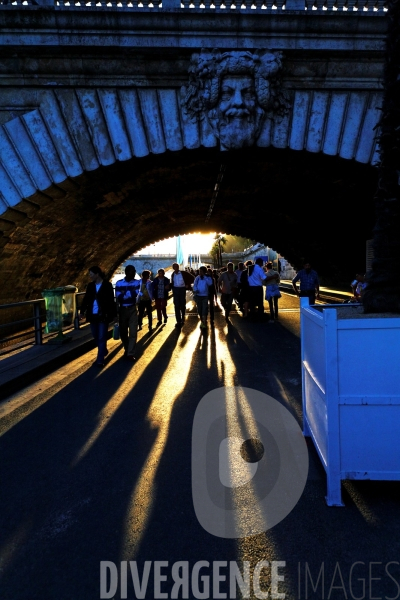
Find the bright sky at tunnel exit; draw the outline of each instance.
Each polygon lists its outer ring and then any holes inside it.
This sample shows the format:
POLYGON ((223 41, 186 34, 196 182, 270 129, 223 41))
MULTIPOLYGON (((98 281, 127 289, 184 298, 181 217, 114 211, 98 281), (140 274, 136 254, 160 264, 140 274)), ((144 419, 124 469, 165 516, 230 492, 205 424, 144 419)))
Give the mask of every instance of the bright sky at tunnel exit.
MULTIPOLYGON (((180 236, 186 252, 187 254, 204 254, 209 252, 215 240, 216 232, 207 234, 197 233, 193 233, 180 236)), ((176 254, 176 237, 172 237, 165 240, 161 240, 144 248, 137 253, 137 255, 144 254, 176 254)))

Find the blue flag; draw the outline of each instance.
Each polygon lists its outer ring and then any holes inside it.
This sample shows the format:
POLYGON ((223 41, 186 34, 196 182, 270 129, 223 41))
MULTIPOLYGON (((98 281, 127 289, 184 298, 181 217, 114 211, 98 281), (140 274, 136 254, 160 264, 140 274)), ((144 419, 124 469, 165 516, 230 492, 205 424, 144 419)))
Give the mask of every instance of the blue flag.
POLYGON ((176 262, 181 266, 184 262, 184 255, 182 242, 180 234, 176 239, 176 262))

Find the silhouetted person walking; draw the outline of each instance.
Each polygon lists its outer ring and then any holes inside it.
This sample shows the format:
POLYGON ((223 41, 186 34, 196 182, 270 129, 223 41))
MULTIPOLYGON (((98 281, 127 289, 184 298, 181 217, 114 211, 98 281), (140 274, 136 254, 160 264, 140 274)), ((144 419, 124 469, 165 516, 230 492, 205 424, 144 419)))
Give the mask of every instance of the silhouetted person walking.
POLYGON ((90 282, 88 285, 80 309, 80 317, 82 318, 86 313, 86 318, 90 325, 92 334, 96 342, 98 350, 97 358, 95 364, 99 367, 103 367, 105 358, 108 353, 107 347, 108 327, 109 323, 115 319, 117 313, 112 284, 105 280, 105 274, 99 266, 94 266, 89 269, 90 282))
POLYGON ((136 359, 134 354, 137 340, 138 319, 137 308, 136 304, 141 282, 140 279, 136 279, 136 268, 132 265, 128 265, 125 269, 125 278, 116 282, 115 291, 118 307, 120 331, 120 335, 125 351, 125 356, 133 363, 136 359))
POLYGON ((310 262, 305 262, 302 269, 297 274, 292 280, 292 285, 295 292, 298 296, 303 297, 309 297, 309 304, 315 304, 315 300, 319 297, 319 280, 317 272, 311 268, 310 262), (300 281, 300 292, 296 285, 297 281, 300 281))
POLYGON ((184 270, 179 270, 179 263, 174 263, 172 266, 174 270, 171 277, 171 284, 173 295, 173 300, 175 309, 176 321, 175 327, 182 327, 185 318, 186 308, 186 290, 189 290, 194 281, 193 275, 184 270))
POLYGON ((268 262, 266 266, 267 270, 265 283, 266 287, 266 299, 269 303, 270 315, 270 323, 272 323, 278 319, 278 301, 281 296, 279 288, 280 278, 279 273, 273 269, 273 262, 268 262))

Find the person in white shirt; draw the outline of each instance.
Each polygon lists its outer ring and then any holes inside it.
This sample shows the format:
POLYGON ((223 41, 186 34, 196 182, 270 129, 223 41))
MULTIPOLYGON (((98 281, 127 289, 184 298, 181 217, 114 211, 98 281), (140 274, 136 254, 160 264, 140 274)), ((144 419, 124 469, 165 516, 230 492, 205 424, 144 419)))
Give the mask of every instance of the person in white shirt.
POLYGON ((265 283, 266 274, 263 269, 263 259, 259 257, 255 259, 255 264, 250 266, 248 269, 249 301, 251 311, 255 316, 255 310, 257 306, 257 318, 262 319, 264 312, 264 307, 263 286, 265 283))
POLYGON ((200 318, 200 327, 203 329, 207 327, 208 303, 209 287, 213 285, 213 281, 211 277, 207 275, 207 269, 204 265, 199 268, 199 275, 195 278, 193 288, 194 298, 197 306, 198 314, 200 318))
POLYGON ((175 327, 180 328, 182 325, 185 318, 186 306, 186 290, 191 289, 194 279, 193 275, 186 271, 180 271, 178 263, 174 263, 172 266, 174 270, 171 277, 171 286, 173 294, 173 299, 175 311, 176 321, 175 327))

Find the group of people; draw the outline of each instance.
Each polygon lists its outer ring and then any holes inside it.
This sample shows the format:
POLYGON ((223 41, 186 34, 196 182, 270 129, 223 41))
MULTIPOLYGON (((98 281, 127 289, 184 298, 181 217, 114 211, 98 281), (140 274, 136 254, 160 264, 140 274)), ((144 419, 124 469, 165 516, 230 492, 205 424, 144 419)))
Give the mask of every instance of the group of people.
MULTIPOLYGON (((90 324, 93 336, 99 349, 95 365, 102 367, 108 353, 107 348, 108 324, 118 320, 120 337, 123 344, 127 360, 134 362, 138 330, 142 329, 144 316, 147 315, 149 331, 153 330, 153 319, 152 310, 154 301, 157 315, 157 327, 167 323, 168 318, 166 310, 168 297, 172 292, 176 320, 175 327, 180 329, 184 324, 186 312, 186 292, 192 289, 202 330, 208 327, 208 313, 210 313, 210 326, 214 328, 214 318, 218 295, 221 294, 221 305, 225 315, 225 320, 229 322, 232 305, 235 300, 244 318, 262 319, 264 315, 264 298, 268 301, 270 312, 269 323, 274 323, 278 318, 278 302, 281 295, 279 288, 280 278, 279 272, 274 270, 272 261, 265 265, 261 257, 254 261, 240 262, 235 270, 232 262, 219 270, 202 265, 197 272, 190 269, 182 270, 178 264, 174 262, 171 278, 166 277, 164 269, 160 268, 155 278, 151 281, 151 272, 145 269, 138 278, 134 265, 129 264, 125 269, 125 277, 115 283, 115 298, 112 284, 105 279, 104 271, 98 266, 94 266, 89 269, 90 280, 80 310, 81 319, 85 315, 90 324)), ((310 303, 315 303, 315 295, 319 293, 318 276, 307 262, 292 281, 295 293, 301 296, 307 295, 310 299, 310 303), (300 280, 300 292, 295 284, 300 280)))
MULTIPOLYGON (((226 267, 218 270, 205 266, 201 266, 198 271, 194 273, 193 294, 200 320, 200 328, 207 329, 208 311, 210 315, 210 326, 214 328, 214 314, 217 303, 218 292, 221 296, 221 305, 225 314, 225 320, 229 323, 232 304, 236 301, 245 319, 249 318, 250 313, 255 319, 262 318, 264 311, 264 286, 266 290, 265 297, 269 303, 270 309, 270 323, 274 323, 278 316, 278 300, 281 296, 279 289, 280 276, 278 272, 273 269, 273 264, 268 262, 264 270, 262 258, 257 258, 255 262, 249 261, 245 263, 240 262, 235 271, 233 263, 229 262, 226 267)), ((179 268, 177 264, 173 268, 179 268)))
POLYGON ((105 274, 99 266, 94 266, 89 269, 90 282, 87 287, 85 295, 80 308, 80 318, 86 317, 90 324, 92 334, 97 344, 98 352, 95 364, 100 367, 104 366, 105 357, 108 355, 107 344, 108 328, 109 324, 118 319, 120 337, 123 344, 127 361, 136 362, 135 351, 137 339, 137 332, 142 329, 144 315, 147 314, 149 328, 152 332, 152 304, 154 299, 157 313, 157 326, 167 323, 167 314, 166 309, 170 284, 170 280, 166 277, 164 269, 159 269, 157 275, 152 282, 150 278, 151 274, 148 270, 143 271, 140 278, 136 278, 136 268, 132 265, 128 265, 125 269, 125 277, 117 282, 115 286, 115 300, 113 287, 110 282, 105 280, 105 274))

